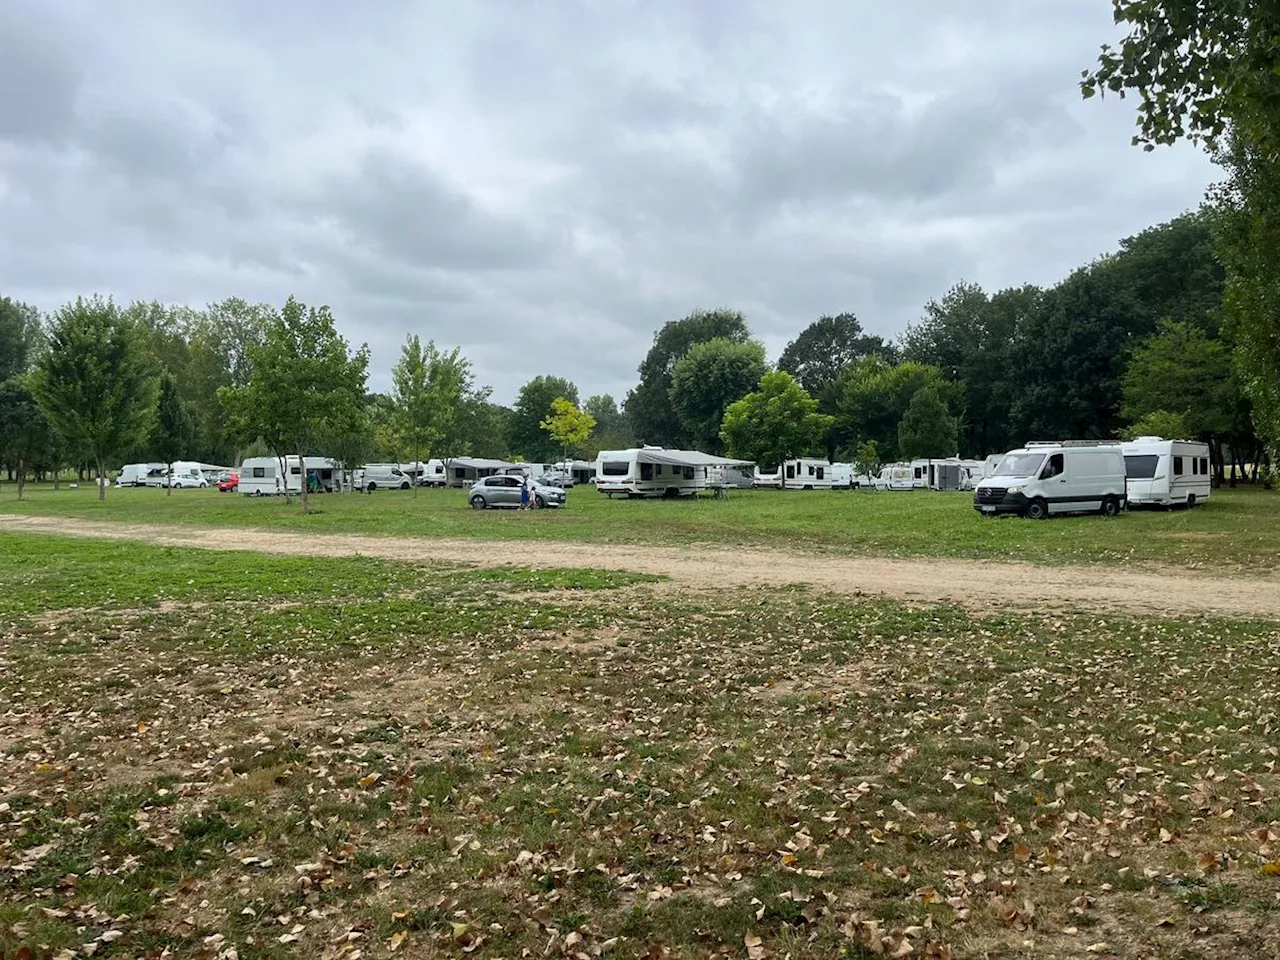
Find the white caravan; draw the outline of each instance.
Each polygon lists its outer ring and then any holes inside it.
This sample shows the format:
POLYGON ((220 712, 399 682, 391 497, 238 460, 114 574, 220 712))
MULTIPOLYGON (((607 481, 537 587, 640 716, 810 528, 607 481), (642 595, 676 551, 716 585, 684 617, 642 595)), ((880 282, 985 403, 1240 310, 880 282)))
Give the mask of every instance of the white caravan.
POLYGON ((1145 436, 1120 444, 1126 465, 1129 504, 1142 506, 1155 505, 1161 506, 1182 505, 1192 507, 1211 496, 1211 465, 1208 445, 1203 442, 1167 439, 1145 436))
MULTIPOLYGON (((247 496, 280 495, 286 491, 291 494, 301 492, 302 472, 297 455, 284 458, 282 475, 282 462, 280 458, 268 456, 245 459, 240 468, 237 490, 240 494, 247 496)), ((325 492, 340 492, 351 485, 340 465, 331 459, 323 457, 305 457, 305 468, 309 474, 314 474, 321 490, 325 492)))
POLYGON ((961 489, 963 477, 961 461, 957 458, 935 459, 927 461, 926 473, 927 485, 929 489, 940 491, 957 491, 961 489))
POLYGON ((754 466, 748 462, 740 465, 727 465, 712 466, 708 468, 708 482, 710 486, 732 489, 751 489, 754 485, 754 466))
POLYGON ((159 486, 163 484, 167 464, 151 462, 145 463, 126 464, 122 467, 117 478, 116 485, 120 487, 131 486, 159 486))
POLYGON ((758 487, 770 487, 778 489, 801 490, 831 489, 833 485, 832 476, 832 465, 826 459, 797 458, 782 462, 775 474, 757 472, 753 484, 758 487))
POLYGON ((399 465, 402 473, 406 474, 415 485, 422 486, 445 486, 447 478, 445 463, 439 459, 431 459, 425 462, 419 461, 399 465))
POLYGON ((917 459, 912 461, 907 465, 911 468, 912 486, 915 489, 927 489, 929 486, 929 466, 931 461, 928 459, 917 459))
POLYGON ((985 515, 1012 513, 1034 519, 1045 519, 1051 514, 1093 512, 1113 517, 1124 508, 1126 501, 1125 460, 1118 444, 1087 441, 1064 441, 1028 444, 1005 455, 994 474, 978 483, 974 493, 974 509, 985 515))
POLYGON ((565 460, 552 465, 553 469, 571 479, 573 485, 595 483, 598 475, 597 461, 572 460, 565 460))
POLYGON ((915 489, 915 481, 913 475, 913 468, 906 464, 894 463, 882 466, 880 473, 873 481, 874 489, 881 491, 907 491, 915 489))
POLYGON ((479 479, 496 474, 514 465, 510 462, 483 458, 465 457, 450 458, 445 462, 447 486, 457 488, 470 487, 479 479))
POLYGON ((874 479, 866 474, 857 473, 856 464, 836 462, 830 464, 830 472, 833 489, 859 489, 874 486, 874 479))
POLYGON ((673 450, 655 446, 600 452, 595 463, 595 484, 598 491, 612 498, 617 495, 629 497, 674 497, 695 495, 713 484, 711 470, 721 467, 748 467, 748 462, 713 456, 696 451, 673 450))
POLYGON ((961 459, 961 490, 972 491, 980 481, 988 475, 988 462, 991 458, 986 460, 966 459, 961 459))

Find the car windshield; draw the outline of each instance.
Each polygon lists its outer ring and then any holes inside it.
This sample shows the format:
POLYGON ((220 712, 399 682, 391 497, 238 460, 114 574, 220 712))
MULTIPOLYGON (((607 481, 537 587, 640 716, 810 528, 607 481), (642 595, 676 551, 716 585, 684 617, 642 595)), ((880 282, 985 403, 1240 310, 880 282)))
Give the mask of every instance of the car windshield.
POLYGON ((1007 454, 1001 461, 996 470, 996 475, 1001 476, 1020 477, 1033 476, 1037 475, 1044 460, 1045 455, 1041 453, 1007 454))

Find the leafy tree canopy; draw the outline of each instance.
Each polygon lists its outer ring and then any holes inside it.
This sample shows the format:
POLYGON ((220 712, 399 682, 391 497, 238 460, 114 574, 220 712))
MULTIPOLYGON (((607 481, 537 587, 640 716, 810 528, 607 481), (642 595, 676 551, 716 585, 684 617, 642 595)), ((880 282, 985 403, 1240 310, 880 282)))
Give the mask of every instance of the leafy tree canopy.
POLYGON ((834 417, 818 414, 818 403, 785 370, 763 374, 757 389, 727 407, 721 432, 726 451, 732 457, 754 462, 765 468, 775 468, 783 461, 820 452, 834 417))
POLYGON ((767 370, 764 346, 756 341, 738 342, 724 338, 717 338, 693 346, 672 368, 670 399, 686 435, 699 450, 715 453, 721 448, 721 428, 727 407, 753 389, 767 370))
POLYGON ((916 392, 912 397, 899 425, 898 436, 899 455, 904 460, 923 458, 944 458, 956 455, 958 422, 949 412, 947 406, 936 387, 930 385, 916 392))
POLYGON ((528 382, 520 389, 515 405, 507 421, 507 449, 518 452, 533 462, 551 462, 562 452, 560 444, 549 435, 541 423, 554 413, 553 404, 556 399, 563 398, 577 407, 579 396, 576 386, 564 378, 553 376, 538 376, 528 382))
POLYGON ((823 316, 811 324, 786 346, 778 362, 778 369, 791 374, 801 387, 822 404, 828 390, 842 370, 863 356, 875 354, 892 361, 894 351, 881 337, 866 334, 856 316, 851 313, 842 313, 835 316, 823 316))

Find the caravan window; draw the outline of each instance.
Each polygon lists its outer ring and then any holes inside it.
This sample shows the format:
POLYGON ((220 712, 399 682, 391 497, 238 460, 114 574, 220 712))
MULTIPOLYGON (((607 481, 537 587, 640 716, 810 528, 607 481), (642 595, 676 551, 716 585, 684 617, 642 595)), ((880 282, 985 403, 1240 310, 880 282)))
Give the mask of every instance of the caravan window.
POLYGON ((1208 458, 1201 457, 1200 460, 1200 471, 1202 475, 1208 475, 1209 471, 1208 458))
POLYGON ((795 466, 792 464, 788 464, 786 467, 786 479, 795 479, 795 466))
POLYGON ((683 477, 687 480, 693 480, 695 477, 695 469, 691 466, 685 466, 683 469, 683 477))
POLYGON ((456 479, 465 479, 466 473, 466 468, 458 467, 454 469, 454 475, 456 479))
POLYGON ((1173 459, 1173 474, 1176 476, 1182 476, 1184 471, 1183 466, 1183 457, 1175 456, 1173 459))
POLYGON ((640 464, 641 470, 641 481, 651 481, 653 478, 653 464, 646 462, 640 464))
POLYGON ((818 480, 824 479, 825 468, 819 466, 817 469, 816 475, 818 480))
POLYGON ((300 468, 296 466, 292 466, 289 471, 291 475, 300 475, 300 468))
POLYGON ((1127 479, 1143 480, 1154 479, 1159 461, 1159 455, 1125 455, 1126 475, 1127 479))
POLYGON ((625 462, 610 461, 606 462, 602 465, 602 471, 605 476, 626 476, 629 472, 629 464, 625 462))
POLYGON ((256 466, 252 468, 252 477, 257 478, 263 478, 267 476, 266 467, 256 466))

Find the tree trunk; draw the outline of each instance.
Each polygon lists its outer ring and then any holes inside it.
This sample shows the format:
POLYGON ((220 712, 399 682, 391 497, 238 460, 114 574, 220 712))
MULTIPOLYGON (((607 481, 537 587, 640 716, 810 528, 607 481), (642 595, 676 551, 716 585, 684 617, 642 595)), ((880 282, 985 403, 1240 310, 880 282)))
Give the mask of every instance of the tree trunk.
POLYGON ((304 457, 300 447, 299 451, 300 481, 300 489, 301 511, 303 515, 307 515, 309 511, 309 480, 306 469, 304 457))
POLYGON ((101 503, 105 501, 105 487, 102 481, 105 473, 103 460, 100 456, 97 460, 97 478, 96 482, 98 487, 98 499, 101 503))
POLYGON ((23 500, 25 473, 25 466, 20 457, 17 461, 14 473, 16 473, 17 497, 19 501, 23 500))
POLYGON ((166 496, 171 496, 173 487, 173 481, 174 479, 172 469, 172 463, 169 463, 167 471, 166 496))
POLYGON ((53 471, 53 475, 54 491, 60 491, 60 468, 55 467, 53 471))

